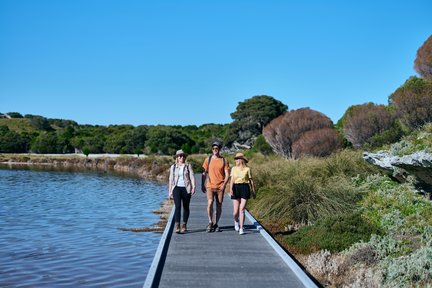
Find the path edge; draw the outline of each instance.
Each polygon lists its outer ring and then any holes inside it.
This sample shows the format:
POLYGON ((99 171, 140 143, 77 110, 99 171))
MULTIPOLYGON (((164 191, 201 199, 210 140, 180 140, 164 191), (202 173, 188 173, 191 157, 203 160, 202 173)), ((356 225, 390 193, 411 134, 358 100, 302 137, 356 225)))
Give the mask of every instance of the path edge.
POLYGON ((171 236, 173 229, 173 223, 174 213, 175 207, 173 207, 170 214, 166 225, 155 254, 149 270, 147 274, 146 279, 143 285, 143 288, 157 287, 159 282, 161 273, 163 268, 171 236))
POLYGON ((263 237, 288 266, 298 278, 302 283, 306 287, 311 288, 315 288, 319 287, 295 261, 287 254, 273 238, 261 225, 249 212, 250 211, 245 210, 245 214, 249 221, 253 223, 253 224, 263 237))

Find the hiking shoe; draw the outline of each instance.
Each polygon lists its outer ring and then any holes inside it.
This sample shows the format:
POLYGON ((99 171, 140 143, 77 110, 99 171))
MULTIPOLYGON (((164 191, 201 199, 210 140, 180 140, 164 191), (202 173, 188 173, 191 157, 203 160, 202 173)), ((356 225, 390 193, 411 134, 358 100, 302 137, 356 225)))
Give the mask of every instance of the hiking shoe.
POLYGON ((235 231, 237 231, 238 233, 239 229, 239 222, 237 221, 234 222, 234 227, 235 231))
POLYGON ((209 223, 206 229, 206 233, 207 231, 208 233, 213 232, 213 224, 211 223, 209 223))
POLYGON ((245 234, 244 230, 245 229, 241 228, 239 230, 239 235, 241 235, 245 234))
POLYGON ((214 224, 213 227, 213 231, 217 232, 221 232, 221 231, 220 227, 216 224, 214 224))

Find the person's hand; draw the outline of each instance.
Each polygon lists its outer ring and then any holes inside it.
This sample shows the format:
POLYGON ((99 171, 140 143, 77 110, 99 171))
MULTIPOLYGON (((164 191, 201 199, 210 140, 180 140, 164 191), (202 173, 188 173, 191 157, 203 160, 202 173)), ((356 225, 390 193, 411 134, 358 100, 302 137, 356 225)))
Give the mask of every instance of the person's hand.
POLYGON ((223 185, 222 183, 220 187, 219 185, 219 190, 223 193, 224 193, 226 186, 226 185, 224 182, 223 185))
POLYGON ((174 194, 170 193, 168 199, 171 200, 173 199, 173 195, 174 194))
POLYGON ((202 192, 205 193, 206 193, 206 189, 204 185, 202 187, 202 192))
POLYGON ((255 199, 256 197, 256 193, 254 190, 252 193, 252 198, 255 199))
POLYGON ((193 195, 194 195, 196 191, 194 190, 196 190, 195 187, 193 187, 191 193, 193 195))

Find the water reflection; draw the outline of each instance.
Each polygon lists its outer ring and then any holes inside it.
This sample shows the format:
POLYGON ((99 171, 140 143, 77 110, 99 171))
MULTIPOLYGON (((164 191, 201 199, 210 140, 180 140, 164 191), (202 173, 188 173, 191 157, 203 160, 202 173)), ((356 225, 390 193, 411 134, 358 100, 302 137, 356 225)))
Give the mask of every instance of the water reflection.
POLYGON ((104 286, 115 287, 141 287, 160 238, 160 233, 137 233, 121 231, 117 227, 148 227, 159 221, 159 216, 151 212, 158 209, 166 194, 165 185, 139 179, 122 177, 108 173, 66 172, 0 169, 0 286, 27 287, 43 286, 96 287, 104 286))

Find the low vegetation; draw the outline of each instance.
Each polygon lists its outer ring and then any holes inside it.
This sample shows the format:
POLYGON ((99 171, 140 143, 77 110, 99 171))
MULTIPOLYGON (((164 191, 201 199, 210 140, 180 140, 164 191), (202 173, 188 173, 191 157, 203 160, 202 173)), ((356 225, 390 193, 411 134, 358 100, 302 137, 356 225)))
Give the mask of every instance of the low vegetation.
MULTIPOLYGON (((411 183, 400 184, 381 173, 362 159, 361 152, 346 149, 325 158, 313 158, 307 157, 296 160, 287 160, 274 155, 270 156, 255 155, 250 163, 253 169, 258 191, 257 199, 249 201, 248 208, 253 214, 276 238, 285 248, 296 256, 303 264, 321 283, 333 287, 359 285, 363 287, 426 287, 432 283, 432 202, 417 192, 411 183)), ((400 155, 430 148, 432 137, 432 125, 428 124, 403 138, 400 142, 390 145, 393 152, 400 155)))

